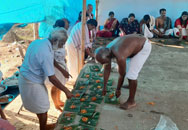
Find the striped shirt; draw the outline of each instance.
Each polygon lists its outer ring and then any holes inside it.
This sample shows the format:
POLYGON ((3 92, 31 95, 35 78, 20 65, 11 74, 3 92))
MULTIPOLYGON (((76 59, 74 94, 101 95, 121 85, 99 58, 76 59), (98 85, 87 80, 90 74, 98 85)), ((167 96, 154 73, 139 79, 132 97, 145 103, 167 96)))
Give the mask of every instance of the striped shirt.
MULTIPOLYGON (((82 31, 82 22, 78 23, 75 25, 74 26, 72 29, 67 41, 66 40, 66 44, 74 44, 74 47, 78 50, 82 49, 81 48, 81 39, 82 33, 81 35, 82 31)), ((91 48, 92 44, 90 42, 89 37, 89 33, 88 28, 86 23, 85 28, 85 48, 91 48)))

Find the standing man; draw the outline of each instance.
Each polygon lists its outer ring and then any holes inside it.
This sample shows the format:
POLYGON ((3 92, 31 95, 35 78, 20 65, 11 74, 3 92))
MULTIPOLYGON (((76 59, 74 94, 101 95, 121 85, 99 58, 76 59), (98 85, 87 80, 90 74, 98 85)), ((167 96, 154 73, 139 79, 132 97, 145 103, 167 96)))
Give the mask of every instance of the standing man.
POLYGON ((88 14, 89 15, 88 20, 91 19, 93 19, 94 15, 92 14, 93 8, 92 4, 88 4, 87 9, 87 11, 86 11, 88 14))
MULTIPOLYGON (((73 79, 71 80, 76 81, 77 77, 79 73, 79 69, 78 66, 79 62, 79 58, 81 55, 81 38, 82 22, 80 22, 76 24, 71 31, 71 32, 66 43, 67 55, 67 61, 68 69, 73 78, 73 79)), ((85 26, 85 49, 86 55, 91 55, 89 56, 94 57, 94 55, 91 51, 92 45, 89 40, 89 30, 91 30, 97 27, 97 21, 93 19, 89 19, 91 20, 88 20, 86 25, 85 26)))
POLYGON ((124 103, 120 105, 120 108, 125 109, 129 109, 136 106, 135 100, 135 96, 137 85, 137 79, 138 75, 149 55, 151 51, 151 44, 148 40, 148 39, 142 36, 134 34, 130 35, 129 35, 117 38, 111 42, 105 47, 98 48, 96 51, 96 60, 100 62, 100 63, 104 65, 104 82, 103 95, 107 94, 106 93, 106 87, 108 79, 110 75, 111 69, 111 62, 112 58, 115 58, 117 62, 118 66, 119 77, 116 92, 116 97, 118 98, 121 94, 121 88, 124 81, 124 77, 126 76, 128 78, 130 91, 129 89, 129 96, 128 100, 124 103), (126 74, 126 60, 129 56, 131 58, 128 71, 126 74))
POLYGON ((47 112, 50 107, 50 104, 48 96, 48 92, 46 87, 44 83, 44 82, 47 76, 48 77, 50 82, 55 86, 61 90, 64 91, 68 99, 69 99, 73 96, 69 90, 56 78, 54 70, 54 66, 67 75, 69 75, 69 73, 63 72, 62 68, 55 62, 54 61, 54 51, 52 50, 57 50, 59 45, 60 44, 64 44, 67 39, 67 35, 65 29, 59 29, 52 32, 51 33, 48 39, 36 40, 31 43, 28 48, 22 65, 20 69, 19 84, 19 88, 23 104, 26 109, 34 113, 36 113, 39 120, 40 128, 40 130, 47 130, 50 128, 55 127, 55 125, 46 125, 47 123, 47 112))
POLYGON ((160 16, 156 18, 156 32, 153 32, 159 37, 164 37, 168 36, 167 37, 173 34, 173 29, 171 28, 172 24, 171 20, 170 18, 166 16, 166 9, 162 8, 159 12, 160 12, 160 16))
MULTIPOLYGON (((87 17, 87 20, 94 19, 94 16, 92 12, 93 12, 93 5, 92 4, 88 4, 86 14, 87 15, 88 13, 89 17, 87 17)), ((89 38, 92 43, 94 40, 95 40, 97 31, 96 32, 96 28, 89 31, 89 38)))

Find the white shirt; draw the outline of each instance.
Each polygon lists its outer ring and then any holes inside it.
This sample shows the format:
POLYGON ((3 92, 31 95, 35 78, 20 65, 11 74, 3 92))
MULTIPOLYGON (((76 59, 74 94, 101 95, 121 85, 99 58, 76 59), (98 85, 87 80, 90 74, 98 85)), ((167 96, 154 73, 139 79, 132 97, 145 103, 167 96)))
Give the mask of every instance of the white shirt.
MULTIPOLYGON (((72 29, 70 34, 67 40, 66 44, 74 44, 74 47, 79 50, 80 48, 81 50, 81 38, 82 26, 82 22, 80 22, 75 25, 74 26, 72 29)), ((89 33, 88 28, 86 23, 85 28, 85 48, 89 48, 87 47, 91 48, 92 44, 90 42, 89 37, 89 33)))
POLYGON ((44 82, 47 76, 51 76, 55 74, 54 69, 54 53, 52 49, 52 46, 49 40, 47 39, 44 39, 40 40, 36 40, 31 43, 28 48, 22 65, 20 71, 21 74, 27 79, 35 83, 44 84, 44 82))
POLYGON ((61 48, 58 48, 58 49, 54 51, 54 58, 57 62, 65 67, 66 65, 65 60, 67 53, 65 47, 61 48))
POLYGON ((150 24, 149 22, 150 26, 150 30, 153 30, 155 25, 155 18, 154 17, 150 15, 150 24))

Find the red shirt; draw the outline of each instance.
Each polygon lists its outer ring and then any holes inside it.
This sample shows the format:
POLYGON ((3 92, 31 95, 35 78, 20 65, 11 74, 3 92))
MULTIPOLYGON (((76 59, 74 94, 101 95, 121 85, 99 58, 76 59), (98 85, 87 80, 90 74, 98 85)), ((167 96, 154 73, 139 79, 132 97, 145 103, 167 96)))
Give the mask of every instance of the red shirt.
POLYGON ((178 18, 175 22, 175 27, 178 27, 179 24, 182 28, 186 28, 188 24, 188 21, 187 21, 186 26, 182 25, 181 24, 180 18, 178 18))

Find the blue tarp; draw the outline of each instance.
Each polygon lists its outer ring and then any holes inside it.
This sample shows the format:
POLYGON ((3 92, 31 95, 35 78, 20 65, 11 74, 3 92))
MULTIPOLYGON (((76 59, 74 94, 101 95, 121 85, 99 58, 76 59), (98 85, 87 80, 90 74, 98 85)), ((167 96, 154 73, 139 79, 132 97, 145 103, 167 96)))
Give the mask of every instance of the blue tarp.
POLYGON ((14 24, 13 23, 9 23, 7 24, 0 24, 0 41, 2 39, 3 35, 7 33, 12 27, 14 24))
POLYGON ((45 12, 42 0, 5 0, 0 3, 0 24, 7 23, 28 23, 40 21, 44 20, 45 16, 45 12))
MULTIPOLYGON (((74 24, 78 17, 78 13, 82 10, 82 0, 5 0, 0 2, 0 39, 10 28, 15 23, 25 23, 23 24, 40 22, 40 29, 39 34, 41 37, 45 35, 46 32, 48 32, 56 20, 60 18, 68 18, 72 25, 74 24)), ((87 0, 87 4, 89 3, 93 5, 95 8, 95 0, 87 0)))

